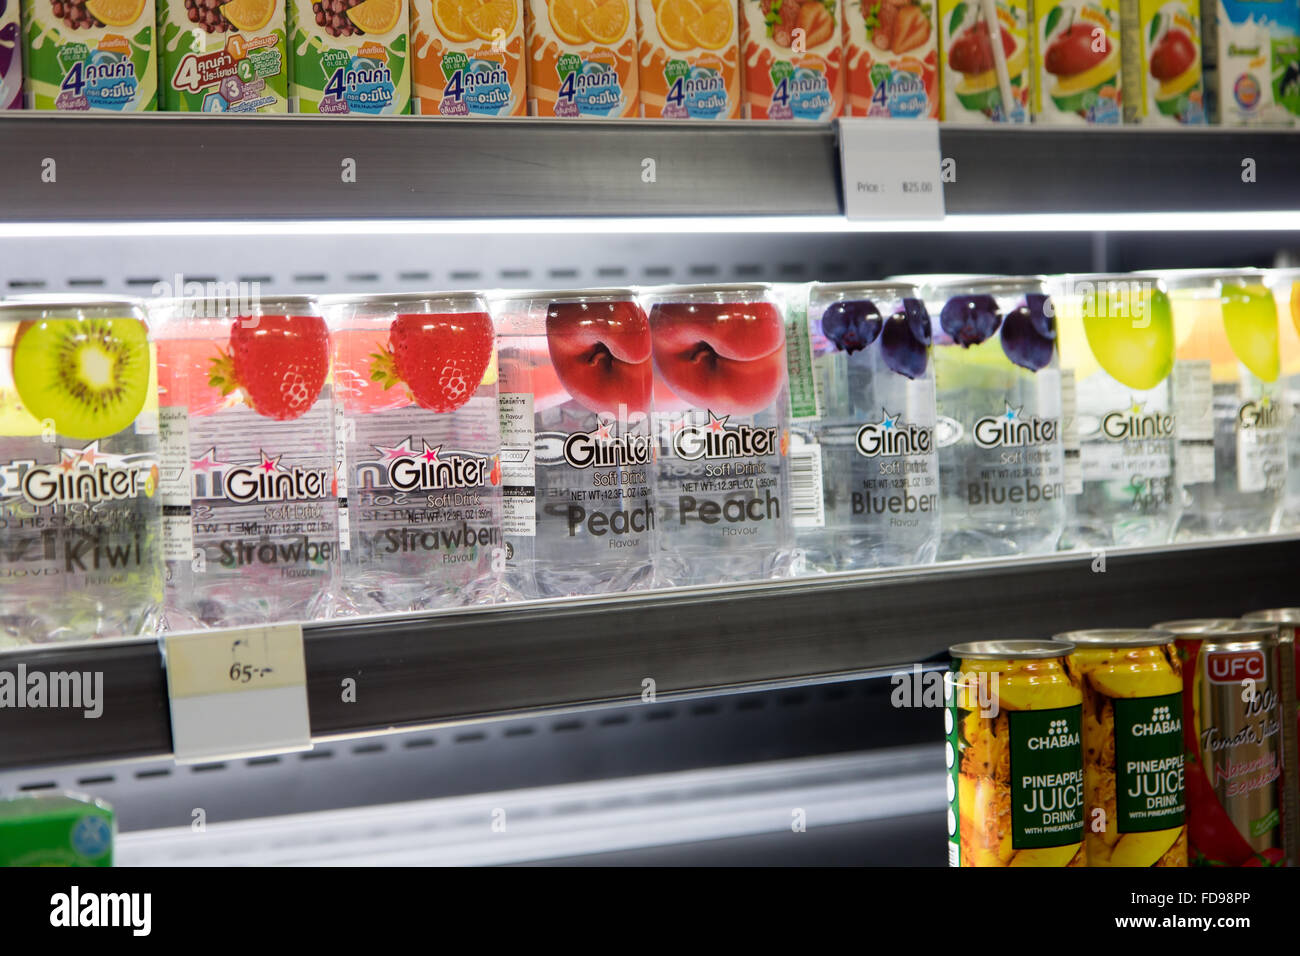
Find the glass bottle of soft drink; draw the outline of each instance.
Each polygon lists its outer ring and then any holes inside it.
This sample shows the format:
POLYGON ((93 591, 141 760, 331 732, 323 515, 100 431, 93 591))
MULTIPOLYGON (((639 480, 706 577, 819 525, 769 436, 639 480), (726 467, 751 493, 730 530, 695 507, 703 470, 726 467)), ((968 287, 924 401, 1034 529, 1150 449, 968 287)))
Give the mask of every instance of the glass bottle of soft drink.
POLYGON ((1270 279, 1279 318, 1279 331, 1284 420, 1286 432, 1287 462, 1287 476, 1282 508, 1278 523, 1278 530, 1295 531, 1300 529, 1300 269, 1274 270, 1270 279))

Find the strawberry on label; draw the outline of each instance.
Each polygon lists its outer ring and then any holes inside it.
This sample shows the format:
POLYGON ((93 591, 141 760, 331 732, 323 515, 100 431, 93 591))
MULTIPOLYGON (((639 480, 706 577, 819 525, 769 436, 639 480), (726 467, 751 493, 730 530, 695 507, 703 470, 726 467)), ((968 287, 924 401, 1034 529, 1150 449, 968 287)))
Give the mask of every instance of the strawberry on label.
POLYGON ((438 412, 450 412, 465 406, 483 380, 492 358, 495 336, 490 316, 481 312, 445 314, 399 314, 391 325, 387 351, 372 356, 371 379, 383 383, 386 390, 399 383, 404 384, 417 404, 422 408, 438 412))
POLYGON ((297 419, 316 403, 329 372, 329 338, 324 320, 316 316, 263 315, 235 319, 232 325, 228 350, 213 360, 209 384, 227 396, 239 388, 247 404, 259 415, 281 421, 297 419))

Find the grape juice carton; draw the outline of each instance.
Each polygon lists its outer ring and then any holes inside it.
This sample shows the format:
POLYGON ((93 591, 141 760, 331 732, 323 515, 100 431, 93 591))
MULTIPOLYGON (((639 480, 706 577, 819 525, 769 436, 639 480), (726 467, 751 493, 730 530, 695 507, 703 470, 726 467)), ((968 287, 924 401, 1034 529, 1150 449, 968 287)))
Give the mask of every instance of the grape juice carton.
POLYGON ((1036 123, 1056 125, 1120 125, 1123 120, 1121 82, 1121 21, 1119 0, 1049 0, 1034 4, 1035 21, 1032 36, 1033 88, 1033 116, 1036 123))
POLYGON ((232 0, 211 8, 202 0, 159 0, 160 77, 164 110, 172 112, 246 112, 283 113, 287 111, 288 80, 284 0, 232 0))
POLYGON ((0 0, 0 110, 21 108, 23 104, 22 94, 23 86, 22 54, 19 21, 19 0, 0 0))
POLYGON ((1293 0, 1217 0, 1216 24, 1219 86, 1218 96, 1220 124, 1227 126, 1295 126, 1300 115, 1300 6, 1293 0))
POLYGON ((26 100, 29 108, 78 111, 97 110, 128 112, 156 110, 157 104, 155 0, 24 0, 22 15, 26 77, 26 100))
POLYGON ((635 116, 638 110, 638 73, 635 0, 524 0, 527 43, 529 114, 539 116, 613 118, 635 116))
POLYGON ((843 49, 840 0, 740 0, 741 46, 743 53, 743 84, 746 118, 825 121, 840 115, 844 96, 843 49))
POLYGON ((1032 23, 1029 0, 938 0, 939 22, 941 33, 941 80, 942 96, 941 119, 950 122, 1030 122, 1030 93, 1033 83, 1029 52, 1032 23), (1000 41, 996 45, 991 40, 990 20, 996 20, 1000 41))
POLYGON ((845 114, 853 116, 938 119, 939 114, 938 51, 938 33, 933 4, 919 0, 845 0, 843 19, 846 85, 845 114))
POLYGON ((1121 0, 1123 89, 1125 122, 1149 125, 1203 125, 1208 121, 1201 43, 1202 26, 1200 0, 1121 0))
POLYGON ((741 103, 739 56, 739 32, 735 3, 728 0, 638 0, 637 9, 640 42, 639 63, 641 116, 683 119, 734 119, 740 117, 741 103))
POLYGON ((411 84, 408 61, 409 8, 405 0, 288 0, 289 53, 291 58, 290 111, 302 113, 384 115, 410 113, 411 84))
POLYGON ((521 0, 411 0, 413 111, 424 116, 522 116, 526 111, 526 72, 524 58, 524 19, 521 0))

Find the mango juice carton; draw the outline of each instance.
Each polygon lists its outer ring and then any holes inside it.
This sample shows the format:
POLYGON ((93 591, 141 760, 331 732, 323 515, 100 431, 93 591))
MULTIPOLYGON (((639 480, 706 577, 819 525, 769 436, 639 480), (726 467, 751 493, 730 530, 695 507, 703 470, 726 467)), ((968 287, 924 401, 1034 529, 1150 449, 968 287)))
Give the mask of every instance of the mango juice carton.
POLYGON ((638 78, 635 0, 524 0, 528 57, 529 115, 567 117, 629 117, 638 114, 638 78))
POLYGON ((160 83, 163 108, 168 111, 285 113, 288 105, 288 67, 286 49, 284 0, 230 0, 210 8, 204 0, 157 0, 160 53, 160 83))
POLYGON ((1223 126, 1295 126, 1300 116, 1300 4, 1295 0, 1216 0, 1215 32, 1217 36, 1219 121, 1223 126))
POLYGON ((945 121, 1026 123, 1030 121, 1030 105, 1033 82, 1029 56, 1031 20, 1029 0, 937 0, 941 35, 941 75, 942 99, 941 118, 945 121), (995 22, 999 41, 994 44, 989 23, 995 22))
POLYGON ((526 74, 524 58, 524 19, 521 0, 411 0, 413 111, 426 116, 522 116, 526 111, 526 74))
POLYGON ((1031 47, 1033 67, 1033 122, 1055 125, 1120 125, 1123 120, 1121 74, 1121 21, 1119 0, 1037 0, 1033 7, 1035 19, 1031 47))
POLYGON ((1204 125, 1208 117, 1201 42, 1202 23, 1199 0, 1121 0, 1123 90, 1124 122, 1148 125, 1204 125))
POLYGON ((749 118, 825 121, 840 115, 844 95, 843 44, 840 0, 739 0, 745 115, 749 118))
POLYGON ((741 103, 739 56, 739 32, 735 0, 637 0, 639 47, 640 110, 643 117, 687 119, 734 119, 740 117, 741 103))
POLYGON ((846 84, 845 115, 892 118, 939 118, 938 39, 934 4, 925 0, 844 0, 843 25, 846 84))
POLYGON ((25 41, 26 101, 29 108, 79 111, 92 110, 131 112, 157 109, 155 6, 153 0, 24 0, 22 13, 23 33, 25 41))
POLYGON ((19 25, 19 0, 0 0, 0 110, 22 108, 22 68, 21 41, 19 25))
POLYGON ((290 112, 333 114, 389 115, 409 113, 411 85, 408 64, 408 38, 409 12, 406 0, 288 0, 288 51, 291 59, 290 112))

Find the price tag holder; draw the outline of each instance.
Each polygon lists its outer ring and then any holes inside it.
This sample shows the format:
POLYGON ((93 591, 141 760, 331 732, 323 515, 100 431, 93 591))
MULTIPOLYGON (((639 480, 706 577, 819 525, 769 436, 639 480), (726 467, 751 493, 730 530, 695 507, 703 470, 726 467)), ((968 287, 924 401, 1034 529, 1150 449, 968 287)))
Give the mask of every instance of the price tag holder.
POLYGON ((838 119, 842 178, 846 219, 854 220, 942 220, 945 214, 938 121, 928 120, 860 118, 838 119))
POLYGON ((311 746, 302 627, 298 624, 280 625, 165 635, 163 644, 170 703, 174 755, 177 763, 191 763, 308 750, 311 746))

